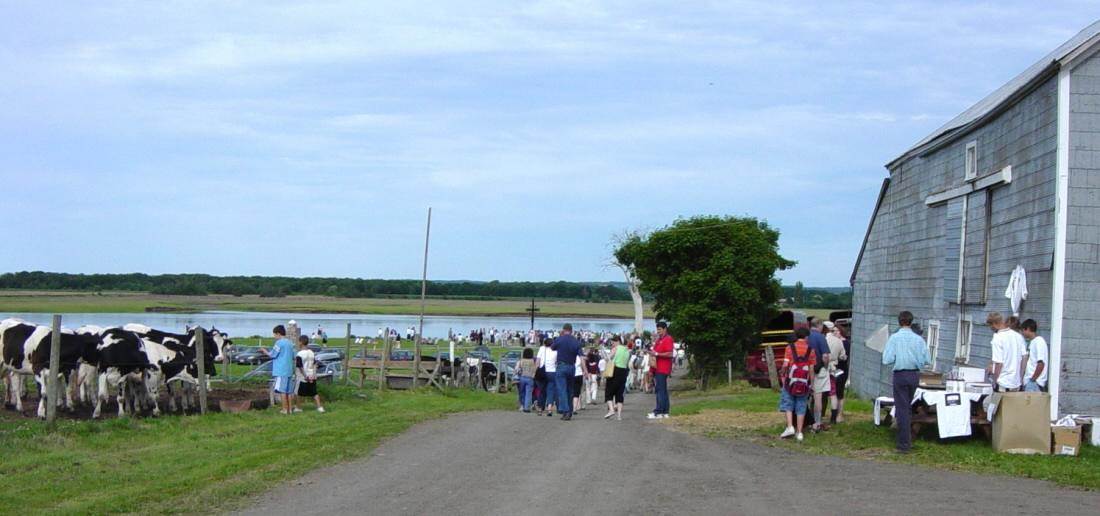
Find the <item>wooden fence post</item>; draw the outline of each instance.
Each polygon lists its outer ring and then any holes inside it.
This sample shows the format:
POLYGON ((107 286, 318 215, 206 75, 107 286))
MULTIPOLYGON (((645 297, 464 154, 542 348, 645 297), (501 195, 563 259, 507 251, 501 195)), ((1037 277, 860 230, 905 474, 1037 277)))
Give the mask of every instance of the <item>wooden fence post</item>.
POLYGON ((389 330, 387 327, 383 343, 383 347, 381 359, 381 364, 379 370, 378 387, 380 391, 384 389, 386 381, 385 371, 390 351, 390 343, 389 330))
POLYGON ((774 350, 772 346, 765 346, 765 359, 767 363, 768 372, 770 385, 772 390, 778 392, 780 388, 778 373, 776 369, 774 350))
MULTIPOLYGON (((49 375, 47 379, 46 421, 48 429, 53 430, 56 424, 56 411, 59 389, 60 352, 61 328, 61 314, 54 314, 52 320, 52 326, 49 363, 49 375)), ((17 376, 22 382, 22 376, 17 376)))
POLYGON ((343 362, 343 382, 346 384, 348 380, 348 364, 351 357, 351 343, 352 339, 351 330, 351 324, 350 322, 346 324, 346 331, 345 354, 343 362))
POLYGON ((196 341, 196 362, 198 371, 200 414, 206 414, 207 410, 207 390, 205 366, 205 351, 204 332, 203 327, 199 326, 194 328, 196 341))
POLYGON ((732 370, 732 361, 728 359, 727 363, 727 367, 728 385, 732 386, 733 375, 732 370))

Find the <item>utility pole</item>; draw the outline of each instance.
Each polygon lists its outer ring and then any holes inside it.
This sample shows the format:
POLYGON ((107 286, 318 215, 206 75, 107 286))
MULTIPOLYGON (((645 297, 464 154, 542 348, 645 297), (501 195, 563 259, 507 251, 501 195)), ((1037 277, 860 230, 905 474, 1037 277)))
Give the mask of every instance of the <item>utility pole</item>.
POLYGON ((419 387, 421 348, 421 342, 423 335, 424 315, 425 311, 426 293, 427 262, 428 258, 430 236, 431 216, 431 206, 428 211, 423 263, 422 280, 422 287, 419 320, 419 325, 416 337, 414 356, 413 373, 413 388, 419 387))

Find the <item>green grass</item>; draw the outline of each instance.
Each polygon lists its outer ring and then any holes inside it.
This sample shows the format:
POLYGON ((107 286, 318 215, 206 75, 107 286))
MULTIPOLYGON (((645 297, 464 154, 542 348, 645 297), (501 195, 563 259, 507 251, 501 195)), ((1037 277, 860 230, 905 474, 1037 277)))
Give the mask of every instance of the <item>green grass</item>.
MULTIPOLYGON (((379 314, 388 315, 414 315, 420 312, 420 299, 356 299, 321 296, 290 296, 279 298, 264 298, 257 296, 210 295, 206 296, 171 296, 134 292, 112 292, 12 291, 0 291, 0 313, 36 312, 41 313, 140 313, 152 310, 164 310, 182 312, 197 312, 213 310, 264 312, 379 314)), ((426 315, 474 316, 526 316, 530 301, 522 299, 488 300, 470 300, 430 298, 425 304, 426 315)), ((633 305, 628 302, 588 303, 580 301, 542 300, 536 302, 540 316, 601 317, 633 318, 633 305)))
POLYGON ((994 452, 988 440, 976 435, 968 440, 942 442, 937 439, 935 427, 926 427, 915 441, 913 453, 904 456, 894 454, 895 432, 887 427, 876 427, 869 421, 872 405, 868 401, 852 399, 846 400, 846 412, 851 416, 850 421, 836 425, 831 430, 817 434, 807 433, 803 443, 776 438, 786 424, 783 415, 777 411, 778 393, 741 384, 716 390, 680 396, 673 402, 673 416, 692 416, 709 410, 713 420, 721 421, 721 414, 729 415, 729 421, 737 421, 736 414, 774 413, 774 424, 740 427, 733 424, 717 428, 712 423, 704 427, 692 428, 691 417, 686 417, 682 428, 718 438, 747 439, 764 445, 792 449, 809 453, 917 464, 942 469, 1014 476, 1045 480, 1068 486, 1100 490, 1100 448, 1084 446, 1080 457, 1012 455, 994 452))
POLYGON ((40 421, 0 419, 0 512, 38 513, 43 512, 87 513, 128 512, 155 513, 207 513, 240 505, 247 496, 263 492, 276 483, 299 476, 310 469, 362 456, 386 439, 418 422, 456 412, 510 408, 515 397, 460 389, 443 394, 431 391, 377 393, 349 388, 321 386, 330 412, 321 415, 310 410, 293 416, 281 416, 271 410, 234 414, 136 419, 123 418, 100 421, 60 421, 56 432, 48 434, 40 421))

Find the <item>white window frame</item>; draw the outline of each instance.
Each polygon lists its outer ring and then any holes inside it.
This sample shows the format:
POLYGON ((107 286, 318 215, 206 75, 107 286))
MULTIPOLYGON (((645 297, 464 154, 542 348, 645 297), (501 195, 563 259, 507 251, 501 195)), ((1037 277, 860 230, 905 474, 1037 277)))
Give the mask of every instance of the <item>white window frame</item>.
POLYGON ((968 143, 965 148, 964 158, 965 182, 975 181, 978 177, 978 169, 977 164, 978 160, 977 149, 977 139, 968 143))
POLYGON ((930 320, 926 322, 926 328, 925 332, 927 345, 931 362, 932 371, 937 371, 937 362, 938 350, 940 343, 940 335, 941 323, 937 320, 930 320))
POLYGON ((959 319, 956 336, 956 345, 955 362, 961 364, 969 363, 972 344, 973 330, 973 321, 971 316, 964 316, 959 319), (966 330, 964 335, 964 325, 966 330))

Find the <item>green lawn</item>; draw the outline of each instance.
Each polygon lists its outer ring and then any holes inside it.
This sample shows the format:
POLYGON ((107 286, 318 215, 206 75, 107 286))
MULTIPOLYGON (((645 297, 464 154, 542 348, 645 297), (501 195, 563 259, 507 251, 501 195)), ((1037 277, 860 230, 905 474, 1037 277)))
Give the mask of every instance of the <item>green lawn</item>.
POLYGON ((22 514, 45 512, 87 513, 142 512, 208 513, 237 506, 248 496, 265 491, 277 482, 297 477, 313 468, 362 456, 388 437, 396 435, 417 422, 455 412, 512 408, 514 397, 461 389, 443 394, 431 391, 377 393, 370 390, 322 386, 329 413, 321 414, 309 410, 292 416, 282 416, 271 410, 197 416, 91 421, 60 421, 57 432, 47 433, 39 420, 0 419, 0 513, 16 509, 22 514))
POLYGON ((1080 457, 1011 455, 994 452, 987 440, 978 436, 962 441, 940 442, 936 437, 934 427, 926 428, 915 442, 913 453, 904 456, 893 454, 895 431, 885 427, 876 427, 870 422, 871 402, 850 399, 845 403, 850 420, 820 434, 805 433, 805 442, 799 443, 792 439, 782 440, 776 438, 785 426, 785 418, 777 411, 778 393, 741 384, 710 391, 680 393, 673 403, 673 424, 687 431, 717 438, 747 439, 764 445, 800 450, 809 453, 917 464, 944 469, 1025 477, 1050 481, 1064 485, 1100 490, 1100 448, 1085 446, 1080 457))
MULTIPOLYGON (((105 292, 25 291, 0 290, 0 313, 36 312, 41 313, 138 313, 153 311, 199 312, 213 310, 264 312, 379 314, 392 315, 414 315, 420 312, 420 299, 344 298, 321 296, 289 296, 278 298, 265 298, 257 296, 210 295, 204 296, 172 296, 133 292, 105 292)), ((479 316, 526 316, 530 299, 477 300, 428 298, 425 307, 426 315, 479 316)), ((633 318, 633 304, 628 302, 591 303, 565 300, 537 300, 538 316, 603 317, 633 318)))

